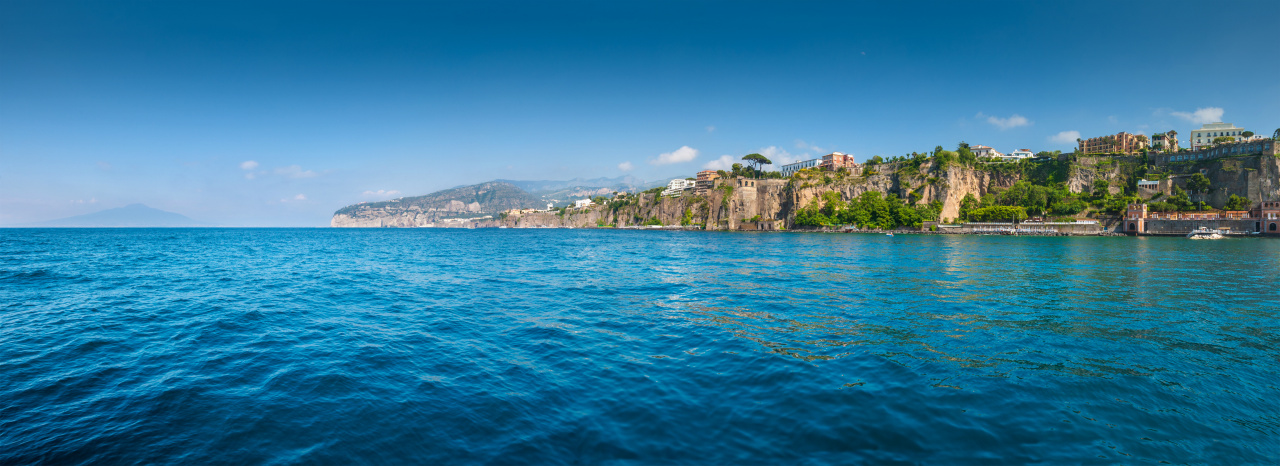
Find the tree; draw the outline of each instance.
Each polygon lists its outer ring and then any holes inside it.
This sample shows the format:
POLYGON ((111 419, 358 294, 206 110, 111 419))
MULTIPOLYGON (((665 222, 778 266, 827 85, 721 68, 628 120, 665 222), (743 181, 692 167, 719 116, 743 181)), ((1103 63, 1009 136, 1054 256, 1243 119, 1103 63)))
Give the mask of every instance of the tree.
POLYGON ((1096 179, 1093 183, 1093 189, 1092 194, 1095 199, 1103 199, 1110 195, 1109 191, 1110 183, 1103 179, 1096 179))
POLYGON ((1187 182, 1187 189, 1193 193, 1207 193, 1211 187, 1211 182, 1203 173, 1196 173, 1191 176, 1187 182))
POLYGON ((1187 182, 1187 188, 1192 194, 1201 194, 1201 202, 1203 202, 1203 195, 1209 192, 1211 188, 1211 182, 1203 173, 1196 173, 1191 176, 1187 182))
POLYGON ((1213 139, 1212 142, 1214 144, 1218 144, 1227 142, 1231 142, 1235 140, 1235 138, 1230 136, 1220 136, 1213 139))
POLYGON ((753 153, 745 156, 742 159, 750 165, 754 173, 759 174, 763 165, 770 165, 773 163, 766 157, 757 153, 753 153))
POLYGON ((1241 137, 1242 136, 1247 139, 1252 137, 1255 133, 1251 131, 1245 131, 1241 133, 1241 137))
POLYGON ((1226 210, 1247 210, 1251 205, 1250 200, 1246 197, 1242 197, 1232 194, 1223 208, 1226 210))
POLYGON ((970 193, 965 195, 960 204, 959 214, 962 220, 968 220, 968 212, 969 212, 978 208, 980 204, 978 200, 970 193))

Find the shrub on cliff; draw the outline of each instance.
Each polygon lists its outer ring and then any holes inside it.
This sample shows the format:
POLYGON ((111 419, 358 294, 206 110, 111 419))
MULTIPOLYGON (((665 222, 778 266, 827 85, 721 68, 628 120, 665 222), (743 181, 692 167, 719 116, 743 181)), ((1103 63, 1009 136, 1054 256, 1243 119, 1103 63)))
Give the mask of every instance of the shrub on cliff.
POLYGON ((1247 210, 1253 205, 1247 197, 1242 197, 1232 194, 1224 206, 1224 210, 1247 210))
POLYGON ((1011 221, 1022 220, 1027 218, 1026 208, 1018 206, 992 206, 975 209, 967 213, 971 221, 982 222, 1011 221))

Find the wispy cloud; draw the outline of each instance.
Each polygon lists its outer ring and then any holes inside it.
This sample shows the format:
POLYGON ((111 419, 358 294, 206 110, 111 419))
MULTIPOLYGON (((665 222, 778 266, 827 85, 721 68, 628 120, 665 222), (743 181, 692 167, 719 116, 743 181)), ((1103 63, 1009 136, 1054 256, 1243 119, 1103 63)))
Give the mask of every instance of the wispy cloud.
POLYGON ((795 148, 802 150, 811 150, 815 152, 822 153, 827 152, 826 150, 818 146, 810 144, 803 140, 797 139, 795 142, 795 148))
POLYGON ((245 161, 240 164, 240 168, 243 170, 252 170, 256 169, 259 165, 259 163, 250 159, 249 161, 245 161))
POLYGON ((1051 142, 1063 144, 1075 144, 1077 139, 1081 137, 1079 131, 1070 130, 1072 131, 1063 131, 1055 135, 1048 138, 1051 142))
POLYGON ((71 200, 70 203, 79 205, 88 204, 95 204, 99 201, 96 198, 92 198, 88 200, 79 199, 75 200, 71 200))
POLYGON ((97 167, 101 170, 105 171, 109 171, 113 168, 111 164, 105 161, 100 161, 98 162, 97 163, 97 167))
MULTIPOLYGON (((787 151, 776 146, 770 146, 759 149, 756 152, 768 158, 774 166, 792 163, 809 158, 806 154, 793 155, 787 151)), ((811 146, 805 146, 811 149, 817 149, 811 146)))
POLYGON ((362 193, 362 196, 369 197, 386 198, 395 196, 401 193, 397 190, 384 190, 380 189, 376 191, 371 190, 367 190, 362 193))
POLYGON ((1199 108, 1192 112, 1171 112, 1171 115, 1184 119, 1194 124, 1204 124, 1222 121, 1224 109, 1217 107, 1208 107, 1206 108, 1199 108))
POLYGON ((276 168, 274 171, 275 174, 291 178, 310 178, 318 176, 318 173, 310 170, 304 170, 300 165, 291 165, 291 166, 276 168))
POLYGON ((716 127, 714 126, 708 126, 707 125, 706 130, 709 133, 713 133, 716 129, 716 127))
POLYGON ((655 159, 651 159, 650 163, 657 165, 661 165, 690 162, 697 157, 698 151, 688 146, 683 146, 676 150, 668 153, 661 154, 655 159))
POLYGON ((715 170, 729 170, 735 162, 735 159, 729 155, 723 155, 718 158, 710 161, 702 166, 704 169, 715 170))
POLYGON ((303 194, 298 194, 290 198, 285 198, 280 200, 281 203, 297 202, 306 201, 307 197, 303 194))
POLYGON ((1005 130, 1013 128, 1031 125, 1035 123, 1020 115, 1014 114, 1007 118, 1000 118, 995 116, 987 115, 979 111, 976 115, 977 118, 984 118, 989 123, 997 127, 1001 130, 1005 130))
POLYGON ((633 164, 629 161, 628 161, 621 163, 617 166, 619 170, 624 171, 630 171, 634 169, 634 168, 633 164))

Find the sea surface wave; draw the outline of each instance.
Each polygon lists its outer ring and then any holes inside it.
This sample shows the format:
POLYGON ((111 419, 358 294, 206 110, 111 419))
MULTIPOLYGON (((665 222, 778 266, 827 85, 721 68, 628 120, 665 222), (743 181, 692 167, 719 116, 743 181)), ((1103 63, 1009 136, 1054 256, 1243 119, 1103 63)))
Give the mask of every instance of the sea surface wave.
POLYGON ((1280 241, 1272 239, 1202 241, 1162 238, 900 236, 577 230, 95 229, 0 229, 0 463, 630 463, 1065 462, 1280 463, 1280 290, 1280 241))

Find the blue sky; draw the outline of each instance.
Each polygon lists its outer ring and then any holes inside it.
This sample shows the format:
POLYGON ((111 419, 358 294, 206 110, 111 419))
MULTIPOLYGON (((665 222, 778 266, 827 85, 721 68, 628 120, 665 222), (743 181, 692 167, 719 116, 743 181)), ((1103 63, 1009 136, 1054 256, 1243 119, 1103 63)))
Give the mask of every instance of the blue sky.
POLYGON ((961 140, 998 149, 1071 150, 1075 137, 1129 132, 1187 131, 1214 117, 1266 135, 1280 126, 1280 64, 1275 60, 1280 2, 547 2, 242 2, 102 2, 10 1, 0 3, 0 225, 47 220, 138 202, 213 223, 243 226, 321 226, 341 205, 433 191, 493 179, 555 179, 631 175, 647 180, 691 174, 723 157, 762 151, 781 162, 838 150, 864 159, 953 146, 961 140))

